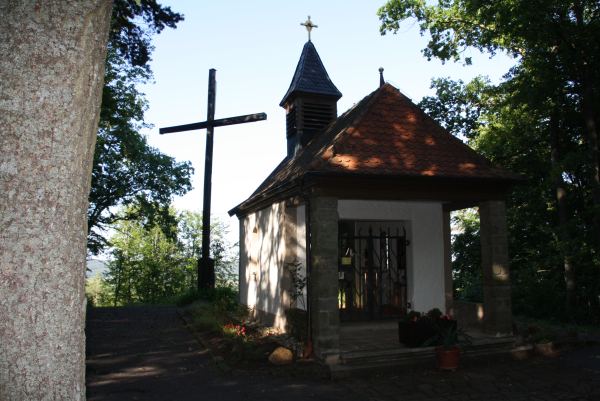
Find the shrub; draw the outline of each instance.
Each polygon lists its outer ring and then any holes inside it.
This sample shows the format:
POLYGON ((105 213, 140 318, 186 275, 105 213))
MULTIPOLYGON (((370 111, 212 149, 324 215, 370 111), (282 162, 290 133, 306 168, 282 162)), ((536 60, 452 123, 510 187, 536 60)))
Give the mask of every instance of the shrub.
POLYGON ((185 292, 180 294, 175 297, 174 302, 177 306, 185 306, 197 300, 203 299, 212 302, 223 299, 227 299, 230 304, 236 303, 238 299, 238 291, 232 286, 227 285, 225 286, 220 286, 213 288, 208 288, 199 290, 195 288, 189 289, 185 292))
POLYGON ((211 330, 209 331, 220 333, 222 329, 221 325, 217 319, 213 316, 207 315, 203 315, 197 317, 194 321, 193 325, 197 328, 201 330, 211 330))
POLYGON ((306 341, 308 336, 307 311, 300 309, 295 308, 291 309, 286 309, 284 312, 286 316, 286 332, 288 332, 291 337, 295 338, 298 342, 302 343, 306 341))
POLYGON ((531 340, 532 341, 537 344, 547 344, 552 342, 556 340, 556 336, 554 332, 546 331, 540 331, 530 336, 531 340))
POLYGON ((415 318, 419 319, 420 318, 422 314, 420 312, 416 311, 410 311, 405 317, 405 321, 414 321, 415 318))
POLYGON ((235 339, 236 337, 240 337, 244 340, 247 340, 247 336, 244 327, 239 325, 235 326, 230 323, 228 325, 224 326, 223 325, 222 331, 223 335, 228 338, 235 339))

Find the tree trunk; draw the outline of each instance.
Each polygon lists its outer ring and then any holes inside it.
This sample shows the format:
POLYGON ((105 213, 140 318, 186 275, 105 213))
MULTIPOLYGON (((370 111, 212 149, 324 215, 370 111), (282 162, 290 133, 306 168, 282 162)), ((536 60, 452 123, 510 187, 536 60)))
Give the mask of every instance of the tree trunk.
POLYGON ((563 254, 565 275, 566 291, 566 299, 565 312, 567 315, 572 307, 572 293, 575 286, 575 280, 573 274, 573 265, 571 259, 571 238, 569 230, 569 222, 568 197, 565 182, 562 175, 563 171, 560 165, 561 161, 560 145, 559 140, 560 129, 559 124, 559 114, 556 105, 550 116, 550 136, 552 173, 557 196, 557 205, 559 213, 561 250, 563 254))
POLYGON ((121 286, 121 276, 122 270, 123 256, 123 252, 121 252, 116 262, 117 264, 117 282, 116 286, 115 293, 114 307, 117 307, 119 294, 121 286))
MULTIPOLYGON (((591 161, 590 176, 590 180, 592 191, 592 197, 594 209, 594 222, 596 234, 596 253, 600 256, 600 170, 597 126, 594 112, 595 110, 594 81, 590 64, 590 57, 576 46, 577 54, 577 68, 582 89, 581 94, 581 101, 587 133, 588 147, 591 161)), ((577 23, 580 32, 584 33, 586 29, 583 14, 583 7, 578 3, 573 8, 577 23)), ((594 307, 600 309, 599 290, 600 292, 600 265, 598 265, 598 280, 594 297, 596 300, 594 307)))
POLYGON ((64 0, 60 1, 2 0, 0 6, 0 171, 0 400, 85 400, 85 291, 87 214, 90 177, 103 83, 107 42, 112 5, 112 0, 64 0))

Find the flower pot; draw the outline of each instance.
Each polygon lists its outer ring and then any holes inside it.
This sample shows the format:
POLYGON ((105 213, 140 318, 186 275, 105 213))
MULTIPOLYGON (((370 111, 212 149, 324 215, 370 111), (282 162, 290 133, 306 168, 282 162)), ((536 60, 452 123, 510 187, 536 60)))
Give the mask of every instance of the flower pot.
POLYGON ((453 347, 449 350, 445 350, 442 346, 435 349, 437 354, 439 367, 440 370, 454 370, 459 367, 460 347, 453 347))
POLYGON ((556 353, 555 347, 553 343, 551 342, 552 343, 540 344, 535 344, 534 347, 534 352, 538 355, 550 357, 548 356, 554 356, 556 353))
MULTIPOLYGON (((427 321, 421 321, 413 322, 399 321, 399 342, 409 347, 420 347, 425 342, 435 335, 437 331, 431 323, 427 321)), ((439 320, 434 323, 447 327, 451 326, 456 329, 457 320, 439 320)))

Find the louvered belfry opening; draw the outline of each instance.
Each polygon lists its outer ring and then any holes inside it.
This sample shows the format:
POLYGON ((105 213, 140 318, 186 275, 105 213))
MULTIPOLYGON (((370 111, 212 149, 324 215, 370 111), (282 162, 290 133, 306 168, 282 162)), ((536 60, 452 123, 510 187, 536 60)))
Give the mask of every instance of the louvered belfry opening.
POLYGON ((310 142, 319 131, 337 118, 337 102, 342 95, 331 81, 313 44, 309 41, 305 45, 290 86, 279 106, 286 108, 286 124, 287 154, 288 158, 293 158, 310 142))
POLYGON ((336 100, 330 99, 325 99, 312 96, 304 97, 299 96, 286 106, 286 135, 288 148, 287 154, 289 158, 295 157, 314 137, 319 131, 337 118, 337 111, 336 100))

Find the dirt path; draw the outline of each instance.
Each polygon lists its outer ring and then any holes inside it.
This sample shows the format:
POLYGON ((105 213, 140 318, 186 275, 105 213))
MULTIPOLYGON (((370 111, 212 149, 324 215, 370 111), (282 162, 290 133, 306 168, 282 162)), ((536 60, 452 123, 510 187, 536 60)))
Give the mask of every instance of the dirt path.
POLYGON ((237 400, 283 400, 287 401, 316 399, 323 400, 365 400, 362 396, 352 393, 346 388, 332 381, 323 379, 294 379, 263 377, 244 377, 225 375, 213 368, 211 357, 192 335, 177 313, 176 308, 168 307, 131 307, 127 308, 92 308, 88 310, 86 332, 87 340, 86 373, 87 400, 237 400))

